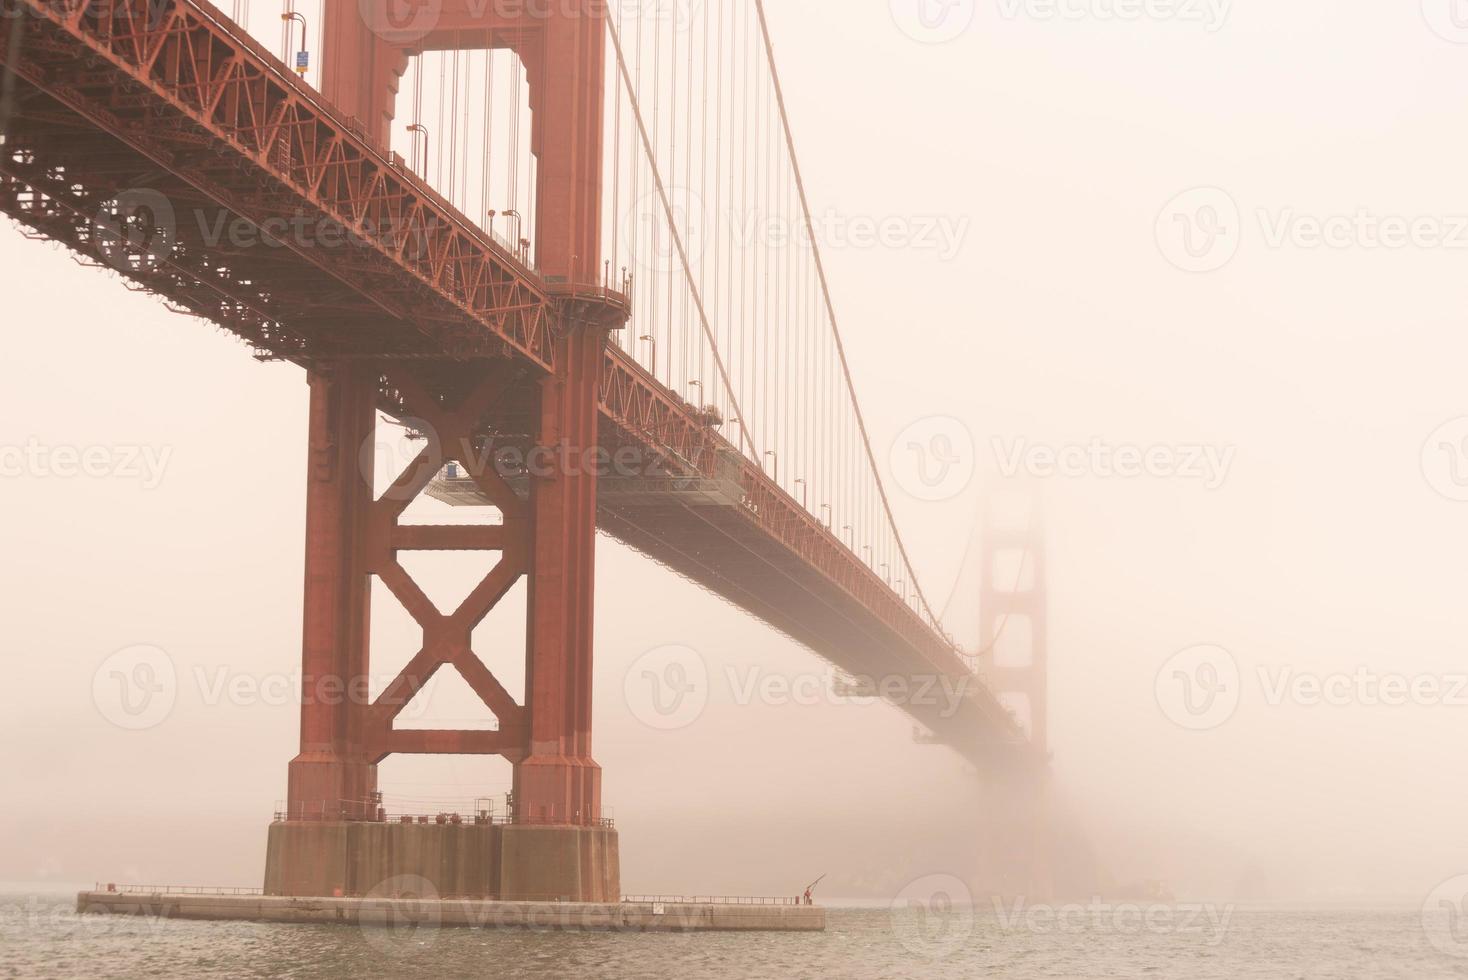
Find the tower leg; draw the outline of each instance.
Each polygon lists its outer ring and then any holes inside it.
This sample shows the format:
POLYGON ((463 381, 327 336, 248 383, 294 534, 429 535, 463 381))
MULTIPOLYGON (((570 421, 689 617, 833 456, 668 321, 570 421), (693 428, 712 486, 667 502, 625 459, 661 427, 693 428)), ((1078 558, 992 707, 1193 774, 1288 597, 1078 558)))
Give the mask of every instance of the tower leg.
POLYGON ((1043 899, 1053 894, 1054 830, 1049 792, 1048 737, 1048 667, 1046 555, 1038 499, 1033 499, 1027 527, 1000 526, 991 499, 985 513, 984 548, 980 599, 981 633, 986 650, 983 670, 1002 703, 1016 712, 1025 724, 1032 751, 1029 761, 1010 772, 997 772, 991 777, 989 811, 984 829, 986 888, 995 894, 1043 899), (1016 642, 1028 632, 1027 649, 1016 642), (1010 559, 1001 570, 1001 557, 1010 559))
POLYGON ((593 461, 596 440, 598 383, 604 333, 583 327, 562 339, 557 373, 540 383, 540 456, 555 462, 532 476, 531 500, 534 523, 527 634, 526 699, 529 710, 529 736, 526 757, 514 767, 516 825, 506 828, 503 884, 508 898, 570 894, 583 901, 616 901, 620 894, 616 832, 602 826, 601 771, 591 754, 592 630, 596 492, 597 475, 593 461))
POLYGON ((341 363, 310 374, 310 400, 304 596, 300 753, 289 765, 287 819, 307 821, 362 819, 376 789, 376 767, 364 748, 363 725, 367 682, 370 585, 365 566, 364 544, 372 498, 371 477, 360 469, 361 449, 373 436, 377 376, 361 366, 341 363))

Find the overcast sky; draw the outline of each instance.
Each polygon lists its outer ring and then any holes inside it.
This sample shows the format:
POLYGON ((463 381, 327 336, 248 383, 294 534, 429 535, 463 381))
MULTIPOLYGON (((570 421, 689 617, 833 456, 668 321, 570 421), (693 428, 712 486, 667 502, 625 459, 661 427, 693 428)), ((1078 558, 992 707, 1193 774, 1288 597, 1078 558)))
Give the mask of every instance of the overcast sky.
MULTIPOLYGON (((1463 595, 1468 528, 1468 347, 1460 299, 1468 242, 1461 93, 1468 37, 1440 4, 1154 2, 1141 17, 1113 1, 958 3, 926 28, 901 1, 776 3, 771 22, 813 206, 851 216, 935 219, 966 229, 953 249, 835 246, 826 259, 855 377, 909 545, 931 593, 949 594, 994 471, 1018 465, 1044 493, 1049 543, 1051 738, 1057 783, 1115 876, 1168 879, 1179 894, 1296 898, 1419 897, 1468 868, 1460 839, 1468 812, 1460 755, 1468 724, 1463 595), (929 501, 900 461, 912 430, 948 433, 973 476, 929 501), (1204 711, 1179 684, 1205 681, 1223 671, 1223 700, 1204 711), (1385 676, 1415 688, 1403 699, 1381 689, 1385 676)), ((222 681, 290 678, 299 667, 306 385, 299 367, 256 363, 236 340, 6 227, 0 230, 7 354, 0 362, 0 448, 22 447, 137 450, 139 466, 68 478, 30 463, 0 478, 4 684, 0 686, 0 881, 67 885, 99 879, 254 885, 298 730, 291 698, 219 696, 222 681), (179 678, 170 711, 149 728, 125 730, 99 704, 93 678, 111 655, 139 644, 165 651, 179 678)), ((983 816, 983 790, 953 752, 912 742, 910 721, 887 706, 738 704, 751 669, 792 679, 825 671, 806 650, 605 538, 598 555, 595 753, 621 833, 624 891, 788 893, 826 871, 850 894, 888 895, 926 873, 966 874, 964 843, 983 816), (694 649, 712 678, 709 706, 683 727, 660 731, 641 720, 627 677, 642 655, 670 644, 694 649)), ((380 769, 383 788, 409 798, 465 800, 504 792, 509 766, 495 760, 391 760, 380 769)), ((477 634, 480 654, 517 685, 523 629, 517 591, 477 634)), ((374 611, 380 670, 395 670, 416 647, 412 623, 379 591, 374 611)), ((447 593, 462 580, 447 567, 423 572, 447 593)), ((460 721, 463 702, 447 691, 441 711, 460 721)))

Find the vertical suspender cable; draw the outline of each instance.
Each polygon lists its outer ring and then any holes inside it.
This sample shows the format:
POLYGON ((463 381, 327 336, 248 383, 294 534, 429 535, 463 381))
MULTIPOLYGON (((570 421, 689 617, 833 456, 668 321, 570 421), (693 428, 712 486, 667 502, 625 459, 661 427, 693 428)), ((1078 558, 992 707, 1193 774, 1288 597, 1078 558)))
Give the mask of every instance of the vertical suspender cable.
MULTIPOLYGON (((885 513, 911 584, 931 623, 941 631, 942 625, 921 587, 905 545, 899 532, 871 444, 870 439, 859 404, 839 331, 829 286, 818 246, 814 246, 814 255, 822 292, 831 322, 831 331, 857 428, 860 433, 865 455, 885 513)), ((786 143, 805 221, 809 230, 813 226, 808 198, 799 165, 768 26, 764 0, 754 0, 766 55, 778 105, 786 143)))
MULTIPOLYGON (((705 337, 712 347, 712 355, 723 385, 728 392, 736 412, 740 412, 724 362, 716 347, 702 297, 693 284, 687 252, 675 223, 670 199, 655 161, 653 147, 637 101, 633 94, 631 106, 645 153, 652 165, 652 174, 664 215, 668 221, 674 245, 694 293, 694 301, 705 337)), ((614 47, 623 84, 631 91, 631 83, 619 35, 614 24, 608 19, 607 25, 614 47)), ((760 458, 747 428, 740 426, 744 441, 758 466, 760 458)))

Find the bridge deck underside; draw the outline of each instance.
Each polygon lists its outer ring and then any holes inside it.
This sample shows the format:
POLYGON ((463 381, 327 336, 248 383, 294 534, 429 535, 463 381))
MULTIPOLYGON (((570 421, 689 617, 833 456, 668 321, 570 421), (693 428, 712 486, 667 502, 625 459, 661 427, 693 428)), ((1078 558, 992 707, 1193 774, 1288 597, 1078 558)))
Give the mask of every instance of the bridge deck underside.
POLYGON ((1013 745, 995 739, 1006 723, 1000 707, 976 679, 942 670, 917 655, 902 637, 805 561, 762 530, 737 507, 694 502, 629 505, 603 504, 598 512, 598 528, 738 606, 806 646, 843 671, 877 685, 891 684, 892 700, 943 743, 957 747, 976 764, 998 763, 1013 745), (956 705, 945 695, 945 686, 964 695, 956 705))
MULTIPOLYGON (((409 175, 388 175, 435 217, 429 249, 453 249, 454 255, 405 256, 402 241, 330 246, 260 233, 275 218, 321 228, 353 222, 320 193, 302 191, 303 158, 312 148, 293 136, 280 145, 279 172, 273 172, 276 144, 252 153, 189 105, 189 99, 212 104, 201 81, 175 92, 80 27, 59 22, 51 0, 0 0, 0 7, 36 14, 0 18, 0 42, 24 24, 23 44, 0 43, 0 60, 10 70, 5 142, 0 154, 0 209, 36 236, 66 245, 83 261, 115 269, 130 285, 159 295, 171 308, 223 326, 260 352, 308 365, 318 358, 365 356, 423 359, 423 370, 462 377, 494 364, 527 389, 545 372, 557 308, 550 292, 524 269, 456 225, 468 223, 409 175), (167 246, 144 260, 99 238, 100 217, 122 193, 159 194, 176 213, 167 246)), ((730 500, 602 498, 598 521, 605 531, 776 627, 846 670, 875 677, 966 678, 969 670, 950 645, 840 543, 748 461, 740 459, 730 500)), ((601 407, 604 445, 633 447, 669 474, 694 475, 734 449, 690 406, 613 347, 608 352, 601 407)), ((980 765, 1025 755, 1014 723, 986 687, 974 684, 953 714, 910 703, 901 705, 941 740, 980 765)), ((244 38, 216 75, 254 73, 288 95, 297 116, 328 111, 292 89, 298 80, 244 38)), ((236 43, 214 8, 188 0, 173 0, 161 29, 179 36, 209 31, 210 44, 236 43)), ((327 118, 316 127, 339 126, 337 156, 350 141, 349 124, 327 118)), ((392 392, 384 391, 384 410, 396 411, 392 392)))

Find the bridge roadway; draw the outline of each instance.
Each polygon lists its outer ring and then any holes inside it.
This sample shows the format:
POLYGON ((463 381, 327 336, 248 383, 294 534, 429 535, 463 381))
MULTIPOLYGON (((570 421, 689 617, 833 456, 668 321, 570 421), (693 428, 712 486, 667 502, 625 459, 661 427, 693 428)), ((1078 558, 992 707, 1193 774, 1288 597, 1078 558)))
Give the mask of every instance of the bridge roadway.
MULTIPOLYGON (((343 357, 412 361, 448 389, 489 369, 504 373, 502 420, 530 412, 536 379, 554 366, 556 333, 569 319, 612 307, 626 320, 627 298, 606 284, 548 282, 382 149, 221 12, 203 0, 0 0, 0 61, 7 71, 0 108, 7 132, 0 162, 0 208, 37 237, 62 243, 86 261, 111 267, 174 310, 219 324, 263 355, 308 365, 343 357), (151 231, 118 230, 113 201, 159 217, 151 231)), ((602 480, 598 496, 599 529, 754 615, 853 675, 963 681, 967 694, 951 713, 942 698, 899 704, 935 737, 983 768, 1033 758, 1015 720, 971 671, 955 647, 818 520, 716 431, 720 421, 673 393, 615 345, 607 345, 601 383, 600 440, 613 453, 626 447, 641 469, 602 480)), ((440 479, 433 495, 467 504, 474 494, 440 479)), ((501 424, 488 436, 501 446, 533 428, 501 424)), ((390 415, 404 415, 398 394, 384 383, 379 406, 390 415)))

